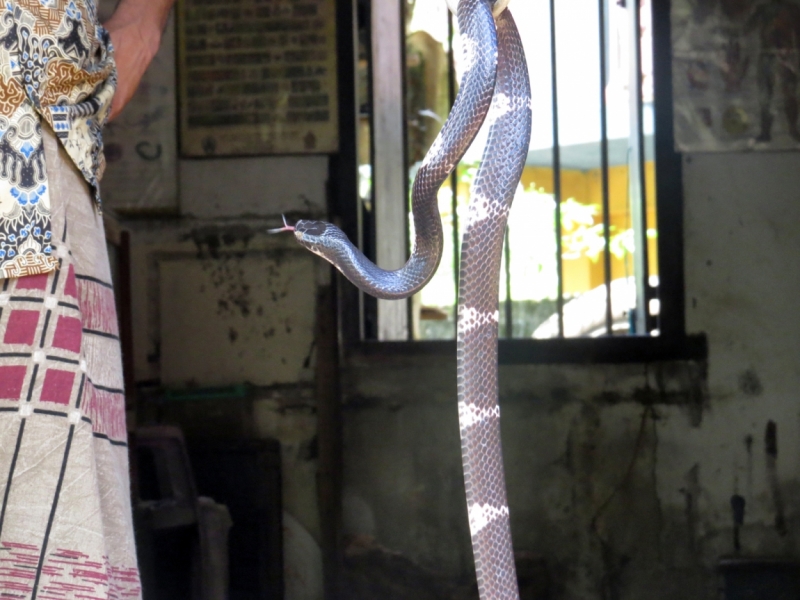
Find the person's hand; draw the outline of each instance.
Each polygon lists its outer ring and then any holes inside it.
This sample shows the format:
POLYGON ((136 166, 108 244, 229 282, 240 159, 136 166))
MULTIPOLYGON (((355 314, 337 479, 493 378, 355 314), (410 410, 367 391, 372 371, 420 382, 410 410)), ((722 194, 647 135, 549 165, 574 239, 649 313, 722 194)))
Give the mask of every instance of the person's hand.
POLYGON ((128 22, 118 18, 116 12, 106 25, 108 31, 115 50, 115 58, 117 69, 117 87, 112 103, 108 120, 112 120, 118 115, 134 94, 146 70, 157 51, 160 43, 161 31, 155 26, 139 20, 128 22))
POLYGON ((109 120, 114 119, 133 96, 145 72, 159 48, 162 32, 173 0, 122 0, 112 16, 105 25, 115 50, 115 59, 117 67, 117 88, 112 102, 109 120))

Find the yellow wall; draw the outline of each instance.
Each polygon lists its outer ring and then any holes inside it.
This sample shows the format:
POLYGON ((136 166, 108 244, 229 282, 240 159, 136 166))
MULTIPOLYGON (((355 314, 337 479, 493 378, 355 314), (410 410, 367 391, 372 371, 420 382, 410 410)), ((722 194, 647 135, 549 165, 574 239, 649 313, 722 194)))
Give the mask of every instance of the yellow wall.
MULTIPOLYGON (((600 168, 585 171, 561 169, 561 195, 563 201, 571 198, 580 203, 602 206, 602 185, 600 168)), ((604 284, 604 266, 601 254, 595 262, 584 256, 577 259, 563 260, 564 289, 565 294, 576 294, 604 284)), ((610 221, 612 232, 620 232, 630 228, 628 197, 628 166, 614 166, 609 168, 609 197, 610 221)), ((532 186, 547 193, 553 193, 553 172, 551 168, 541 167, 525 167, 521 181, 525 188, 532 186)), ((654 162, 650 161, 645 164, 645 179, 647 203, 647 223, 649 229, 656 229, 655 198, 655 179, 654 162)), ((633 259, 629 255, 626 260, 619 259, 612 254, 611 259, 612 279, 633 275, 633 259)), ((648 261, 650 274, 657 274, 657 248, 655 239, 649 239, 648 244, 648 261)), ((602 223, 602 213, 599 209, 594 223, 602 223)))

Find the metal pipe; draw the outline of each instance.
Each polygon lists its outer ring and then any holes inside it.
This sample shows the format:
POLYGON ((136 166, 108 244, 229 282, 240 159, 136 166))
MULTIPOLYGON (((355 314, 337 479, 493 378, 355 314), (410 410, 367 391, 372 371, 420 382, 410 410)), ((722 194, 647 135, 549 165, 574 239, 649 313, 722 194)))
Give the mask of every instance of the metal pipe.
POLYGON ((636 308, 635 333, 641 335, 648 334, 649 286, 647 231, 647 196, 645 178, 645 155, 643 114, 640 9, 640 0, 628 0, 628 29, 630 37, 630 63, 629 84, 630 90, 631 126, 629 144, 630 149, 628 166, 629 172, 629 192, 635 252, 634 259, 634 270, 636 285, 636 308))
POLYGON ((552 124, 553 144, 552 156, 553 174, 553 193, 555 204, 555 232, 556 240, 557 288, 558 336, 564 338, 564 309, 562 239, 561 212, 561 172, 559 130, 557 68, 556 33, 555 8, 555 0, 550 0, 551 81, 552 124))
POLYGON ((606 78, 606 67, 605 0, 599 0, 599 44, 600 66, 600 84, 601 172, 603 223, 604 251, 603 255, 604 261, 604 277, 606 292, 606 335, 613 335, 613 324, 611 300, 610 219, 609 184, 609 169, 607 123, 606 78))

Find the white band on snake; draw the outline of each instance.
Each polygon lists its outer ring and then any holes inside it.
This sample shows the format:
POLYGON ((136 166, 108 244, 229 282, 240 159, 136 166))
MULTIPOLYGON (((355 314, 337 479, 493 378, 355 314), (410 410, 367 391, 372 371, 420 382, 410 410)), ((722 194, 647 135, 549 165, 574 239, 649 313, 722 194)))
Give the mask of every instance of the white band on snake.
POLYGON ((521 41, 506 0, 458 0, 456 12, 464 46, 465 71, 452 111, 418 170, 412 189, 412 210, 415 236, 410 258, 402 268, 392 271, 382 269, 365 257, 336 226, 325 222, 302 220, 274 231, 293 231, 300 244, 329 261, 362 291, 382 299, 403 299, 419 291, 434 275, 442 256, 443 234, 436 193, 468 148, 488 114, 491 125, 487 145, 472 188, 468 222, 462 242, 459 283, 457 337, 457 378, 459 423, 468 515, 480 600, 513 600, 519 597, 514 561, 501 448, 497 374, 498 296, 502 248, 508 213, 527 158, 531 128, 530 83, 521 41))

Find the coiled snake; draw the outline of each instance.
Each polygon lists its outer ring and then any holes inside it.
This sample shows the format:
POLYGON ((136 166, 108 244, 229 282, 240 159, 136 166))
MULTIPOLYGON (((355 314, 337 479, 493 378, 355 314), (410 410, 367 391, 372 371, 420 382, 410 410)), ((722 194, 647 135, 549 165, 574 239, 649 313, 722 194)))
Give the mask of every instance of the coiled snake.
POLYGON ((503 0, 492 15, 492 0, 459 0, 456 17, 462 34, 465 71, 452 111, 417 172, 412 191, 412 208, 415 236, 412 254, 404 266, 392 272, 379 268, 354 247, 341 230, 326 222, 302 220, 274 231, 293 231, 300 244, 329 261, 362 291, 383 299, 405 299, 420 290, 434 275, 442 255, 443 235, 436 193, 470 145, 488 112, 491 126, 484 155, 472 187, 468 221, 462 243, 459 283, 457 330, 457 388, 462 457, 472 544, 481 600, 511 600, 519 597, 512 549, 500 435, 497 366, 498 296, 502 248, 508 213, 525 163, 531 131, 530 85, 523 49, 515 23, 503 0))

